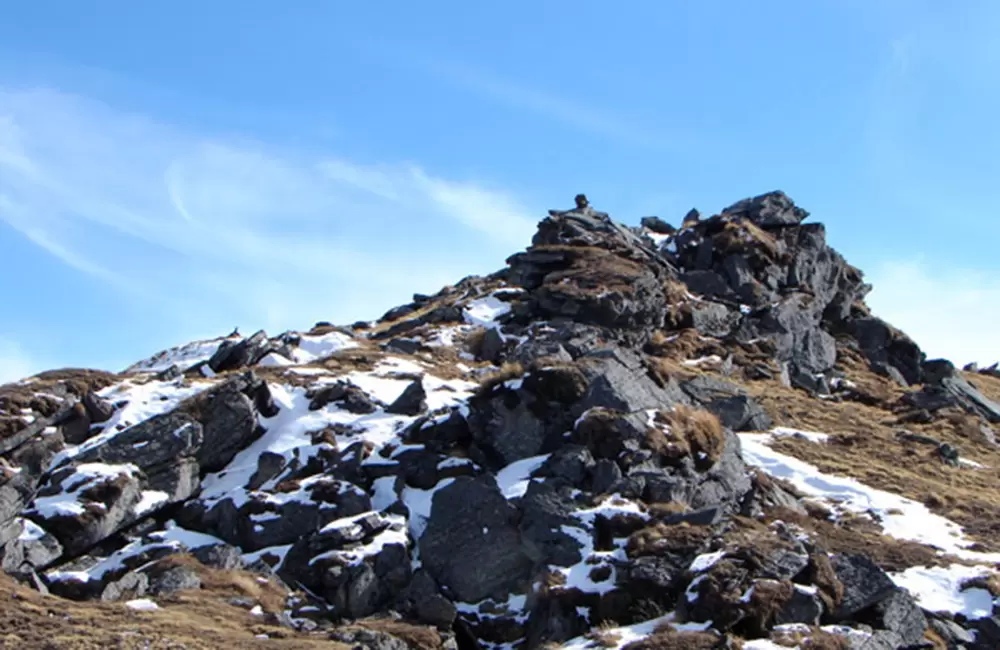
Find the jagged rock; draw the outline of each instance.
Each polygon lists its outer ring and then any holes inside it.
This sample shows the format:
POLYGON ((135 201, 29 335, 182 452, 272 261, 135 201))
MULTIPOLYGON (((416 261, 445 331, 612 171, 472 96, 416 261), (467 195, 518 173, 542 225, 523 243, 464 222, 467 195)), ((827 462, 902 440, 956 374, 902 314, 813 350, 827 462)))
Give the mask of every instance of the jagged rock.
POLYGON ((353 649, 378 650, 410 650, 411 646, 403 640, 386 633, 361 627, 342 629, 337 629, 329 633, 330 640, 345 644, 353 649))
POLYGON ((427 394, 424 388, 422 379, 418 379, 409 384, 404 390, 402 394, 385 410, 389 413, 411 416, 415 416, 427 410, 427 405, 426 400, 427 394))
POLYGON ((285 467, 286 462, 283 455, 268 451, 264 451, 257 457, 257 468, 247 484, 247 488, 253 490, 257 490, 266 483, 278 476, 285 467))
POLYGON ((519 512, 504 497, 490 476, 473 478, 461 477, 435 493, 428 526, 419 540, 420 556, 426 569, 436 581, 462 602, 477 602, 492 595, 512 591, 529 578, 532 564, 521 543, 517 522, 519 512))
POLYGON ((270 402, 270 395, 266 384, 250 372, 234 378, 198 396, 191 408, 195 411, 194 416, 201 423, 203 430, 202 444, 195 454, 203 472, 217 471, 225 467, 239 451, 256 439, 263 431, 258 422, 258 409, 261 404, 270 402))
POLYGON ((588 449, 580 445, 567 444, 561 447, 550 456, 539 471, 540 475, 561 479, 569 485, 577 487, 583 487, 595 465, 595 460, 588 449))
POLYGON ((681 384, 682 390, 694 400, 716 415, 724 426, 735 431, 764 430, 770 429, 773 423, 761 405, 747 395, 745 390, 731 383, 704 374, 681 384))
POLYGON ((975 643, 975 637, 971 632, 952 620, 940 618, 932 617, 928 620, 929 626, 945 643, 950 650, 963 647, 966 645, 971 646, 975 643))
POLYGON ((26 474, 19 473, 5 479, 0 488, 0 546, 4 545, 10 540, 18 536, 21 532, 21 528, 15 520, 32 498, 35 487, 34 481, 26 474))
POLYGON ((704 336, 717 337, 726 337, 731 333, 741 317, 739 313, 731 311, 724 305, 713 302, 698 302, 690 307, 691 326, 704 336))
POLYGON ((142 476, 127 466, 85 465, 64 467, 53 472, 46 483, 41 486, 31 508, 25 514, 59 540, 67 556, 81 553, 138 518, 134 508, 142 498, 142 476))
POLYGON ((642 226, 652 232, 659 234, 664 234, 669 235, 674 233, 677 229, 659 217, 655 216, 648 216, 642 218, 640 222, 642 226))
POLYGON ((114 414, 115 408, 113 404, 107 400, 101 397, 91 390, 85 393, 82 399, 82 403, 92 423, 97 424, 103 423, 110 419, 114 414))
POLYGON ((429 573, 423 570, 417 570, 414 575, 412 581, 400 595, 398 603, 401 611, 408 613, 416 620, 434 626, 442 630, 451 629, 457 617, 457 609, 453 603, 441 595, 436 583, 429 573))
POLYGON ((851 320, 848 324, 848 330, 857 341, 875 371, 889 376, 906 385, 922 383, 922 366, 925 356, 918 346, 906 336, 880 319, 868 317, 851 320))
POLYGON ((357 486, 328 477, 318 477, 295 489, 295 493, 284 493, 281 499, 268 499, 261 494, 237 507, 231 499, 223 499, 206 510, 202 503, 189 503, 181 519, 182 523, 211 533, 229 543, 249 551, 292 543, 334 521, 372 510, 369 496, 357 486))
POLYGON ((245 565, 241 551, 239 548, 226 544, 213 544, 196 548, 191 554, 202 564, 212 568, 223 570, 232 570, 241 568, 245 565))
POLYGON ((279 575, 291 584, 299 584, 324 597, 339 615, 351 618, 361 618, 372 614, 385 605, 411 581, 411 569, 405 523, 400 517, 369 512, 358 516, 342 519, 332 523, 313 535, 302 538, 293 544, 279 570, 279 575))
POLYGON ((565 532, 564 526, 581 528, 581 522, 570 515, 577 506, 565 491, 558 490, 547 483, 532 481, 529 486, 519 505, 522 514, 519 527, 524 551, 537 565, 553 565, 567 567, 579 563, 582 559, 580 543, 575 537, 565 532))
POLYGON ((249 338, 240 340, 227 339, 222 342, 219 347, 207 363, 208 367, 216 373, 248 367, 255 364, 272 350, 272 346, 264 331, 258 331, 249 338))
POLYGON ((147 593, 154 596, 162 596, 185 590, 199 589, 202 585, 202 581, 196 569, 184 565, 170 566, 165 568, 157 564, 142 571, 147 575, 149 582, 147 593))
POLYGON ((824 611, 822 602, 814 588, 807 588, 795 584, 790 600, 786 601, 775 617, 775 624, 780 625, 796 623, 800 623, 812 626, 818 626, 824 611))
POLYGON ((125 574, 123 577, 107 584, 101 592, 99 597, 102 602, 131 600, 142 597, 149 593, 150 583, 148 575, 140 572, 131 572, 125 574))
POLYGON ((469 401, 470 412, 468 422, 473 438, 494 456, 497 469, 512 462, 540 454, 551 436, 559 436, 572 427, 573 417, 569 407, 581 397, 586 385, 586 377, 575 365, 534 368, 522 378, 503 385, 487 393, 478 395, 469 401))
POLYGON ((200 467, 195 459, 203 443, 203 426, 187 413, 174 411, 151 418, 126 429, 101 444, 87 448, 74 458, 75 463, 102 462, 112 464, 131 463, 136 465, 147 474, 149 488, 167 493, 169 503, 181 502, 191 496, 197 490, 200 467))
POLYGON ((776 227, 798 225, 809 216, 808 212, 796 206, 792 200, 782 191, 773 191, 755 197, 744 199, 723 210, 723 216, 746 218, 763 227, 776 227))
POLYGON ((691 402, 675 383, 661 387, 651 378, 640 357, 633 352, 617 347, 609 347, 589 354, 577 362, 588 381, 586 392, 575 408, 581 412, 596 407, 631 413, 653 408, 667 408, 676 404, 685 404, 691 402))
POLYGON ((19 579, 24 579, 36 570, 40 570, 46 567, 62 556, 63 550, 57 539, 46 531, 29 520, 21 520, 18 534, 5 544, 0 552, 3 571, 19 579))
POLYGON ((859 612, 879 603, 893 595, 897 589, 891 579, 867 556, 856 554, 840 554, 832 557, 832 567, 838 579, 844 587, 842 600, 837 608, 832 614, 832 618, 837 621, 848 620, 859 612))
POLYGON ((366 414, 375 412, 378 407, 367 393, 358 387, 346 382, 338 382, 308 394, 311 399, 309 410, 318 410, 333 402, 337 402, 347 411, 356 414, 366 414))
POLYGON ((927 620, 922 610, 910 594, 903 590, 897 589, 874 607, 880 628, 899 634, 903 645, 916 645, 924 638, 924 634, 928 626, 927 620))
POLYGON ((567 641, 581 635, 587 631, 589 627, 586 619, 578 610, 574 603, 570 599, 548 597, 539 600, 532 609, 527 622, 525 644, 529 648, 538 648, 547 643, 557 643, 567 641))

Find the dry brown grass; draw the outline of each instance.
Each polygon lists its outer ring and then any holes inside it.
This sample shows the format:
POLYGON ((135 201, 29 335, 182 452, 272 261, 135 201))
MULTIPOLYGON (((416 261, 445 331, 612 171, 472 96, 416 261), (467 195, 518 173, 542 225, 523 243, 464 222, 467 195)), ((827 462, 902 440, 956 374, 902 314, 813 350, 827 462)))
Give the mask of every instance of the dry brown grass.
POLYGON ((690 509, 689 504, 677 501, 671 501, 669 502, 655 502, 647 505, 647 511, 653 518, 660 519, 668 517, 672 515, 687 513, 690 509))
POLYGON ((976 373, 963 372, 962 375, 966 380, 975 385, 978 390, 989 399, 1000 402, 1000 378, 988 375, 976 373))
POLYGON ((713 465, 720 458, 726 443, 725 433, 716 415, 702 409, 697 409, 682 405, 678 405, 669 411, 659 411, 656 416, 657 422, 667 426, 667 431, 658 428, 647 431, 647 442, 652 450, 667 458, 676 459, 686 455, 697 457, 702 453, 713 465))
POLYGON ((584 637, 591 641, 591 647, 615 648, 619 645, 622 637, 620 633, 610 629, 600 628, 596 628, 587 633, 584 637))
POLYGON ((712 533, 708 527, 695 526, 685 522, 673 525, 657 523, 642 529, 634 533, 629 537, 626 548, 629 557, 636 557, 648 555, 662 555, 670 553, 700 549, 710 538, 712 533))
POLYGON ((627 644, 623 650, 720 650, 724 648, 730 648, 737 649, 741 647, 735 640, 730 640, 728 646, 725 639, 711 633, 665 630, 661 630, 646 638, 627 644))
POLYGON ((347 650, 347 646, 329 641, 324 635, 300 633, 251 617, 246 609, 228 604, 229 591, 216 592, 211 588, 177 594, 170 598, 158 600, 161 609, 153 612, 134 612, 125 607, 123 603, 77 602, 44 595, 16 583, 5 576, 0 576, 0 648, 15 650, 104 650, 110 648, 125 650, 213 650, 237 648, 252 650, 347 650), (268 635, 269 639, 257 639, 255 635, 268 635))
POLYGON ((438 650, 442 648, 443 640, 439 632, 432 627, 410 623, 405 621, 386 618, 372 618, 358 621, 356 625, 367 629, 392 635, 406 642, 411 650, 438 650))
POLYGON ((813 628, 806 632, 795 630, 784 630, 773 633, 771 639, 775 643, 782 646, 804 650, 849 650, 850 644, 846 637, 829 633, 817 628, 813 628))
POLYGON ((13 383, 0 385, 0 416, 7 416, 0 420, 0 437, 5 437, 24 427, 25 423, 21 417, 23 409, 30 409, 36 417, 48 417, 54 415, 61 407, 62 401, 49 395, 64 389, 71 396, 79 398, 91 390, 100 390, 120 380, 119 375, 98 370, 69 368, 40 373, 24 383, 13 383))
POLYGON ((770 260, 776 260, 780 257, 778 243, 774 236, 748 220, 740 219, 726 222, 722 230, 713 237, 713 241, 717 248, 725 253, 733 254, 744 253, 756 253, 763 252, 770 260))
POLYGON ((286 608, 287 592, 277 582, 260 575, 244 571, 216 569, 203 565, 190 555, 178 554, 169 556, 159 561, 150 570, 154 572, 162 572, 177 567, 185 567, 194 570, 202 581, 202 589, 217 595, 227 595, 250 598, 259 603, 265 612, 278 615, 286 608))
MULTIPOLYGON (((761 403, 777 425, 831 434, 831 441, 825 445, 790 437, 777 439, 772 445, 774 449, 814 465, 824 472, 854 478, 870 486, 923 502, 934 512, 957 522, 987 550, 1000 550, 1000 492, 995 488, 1000 480, 1000 452, 989 445, 977 434, 978 428, 967 416, 958 414, 926 424, 907 424, 909 431, 960 447, 962 456, 986 466, 982 469, 949 466, 941 462, 933 446, 905 442, 899 439, 895 414, 879 406, 849 401, 817 400, 801 391, 783 387, 776 381, 768 380, 745 385, 749 392, 761 403)), ((903 390, 863 368, 852 367, 848 373, 851 380, 879 383, 895 397, 903 390)))
POLYGON ((632 260, 603 248, 584 246, 553 245, 532 247, 532 251, 541 251, 562 254, 567 268, 549 274, 545 280, 545 288, 551 293, 573 297, 585 297, 608 291, 615 291, 630 295, 634 293, 636 280, 650 273, 647 265, 640 261, 632 260))
POLYGON ((481 379, 478 391, 479 394, 487 394, 495 388, 506 381, 519 378, 523 376, 525 371, 524 367, 518 362, 506 362, 497 370, 486 375, 481 379))

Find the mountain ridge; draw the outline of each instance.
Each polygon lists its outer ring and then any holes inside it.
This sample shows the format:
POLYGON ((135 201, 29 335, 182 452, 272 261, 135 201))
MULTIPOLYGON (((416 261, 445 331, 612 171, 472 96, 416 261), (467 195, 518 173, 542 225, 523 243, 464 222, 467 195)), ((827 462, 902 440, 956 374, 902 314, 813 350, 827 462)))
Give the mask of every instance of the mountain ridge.
POLYGON ((169 349, 117 373, 57 371, 0 388, 0 453, 6 469, 0 525, 4 571, 27 584, 78 601, 160 598, 164 617, 190 593, 211 594, 213 571, 246 572, 288 596, 248 622, 266 619, 271 635, 303 640, 327 639, 367 647, 700 647, 987 648, 1000 638, 1000 617, 994 616, 1000 494, 995 493, 1000 384, 995 368, 958 370, 949 361, 927 358, 915 341, 870 312, 863 273, 826 244, 824 227, 780 191, 741 200, 708 219, 690 211, 678 229, 655 217, 629 229, 577 196, 574 209, 549 211, 529 245, 493 275, 471 277, 388 311, 377 321, 340 326, 321 322, 308 331, 221 337, 169 349))

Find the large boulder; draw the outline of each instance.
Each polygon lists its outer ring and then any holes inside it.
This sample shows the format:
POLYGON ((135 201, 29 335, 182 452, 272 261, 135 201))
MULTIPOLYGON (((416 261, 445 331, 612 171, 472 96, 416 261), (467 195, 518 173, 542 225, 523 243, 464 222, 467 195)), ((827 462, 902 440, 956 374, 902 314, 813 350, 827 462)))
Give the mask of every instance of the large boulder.
POLYGON ((91 547, 139 518, 143 514, 136 509, 143 497, 143 474, 133 465, 108 465, 97 463, 85 463, 57 469, 40 488, 26 516, 53 535, 63 547, 66 555, 72 556, 85 552, 91 547))
POLYGON ((723 216, 746 218, 760 226, 766 228, 798 225, 810 215, 807 211, 796 206, 792 200, 782 191, 773 191, 755 197, 744 199, 723 210, 723 216))
POLYGON ((278 413, 272 402, 267 384, 259 379, 254 373, 249 372, 233 378, 197 396, 184 405, 183 409, 202 425, 202 444, 195 455, 203 472, 211 472, 223 469, 235 455, 264 432, 258 420, 258 414, 269 418, 278 413))
POLYGON ((502 494, 491 476, 485 475, 477 478, 461 477, 435 493, 427 527, 419 540, 419 553, 424 566, 433 578, 459 601, 473 603, 492 596, 501 597, 505 594, 526 586, 532 567, 532 562, 522 544, 518 523, 518 511, 502 494))

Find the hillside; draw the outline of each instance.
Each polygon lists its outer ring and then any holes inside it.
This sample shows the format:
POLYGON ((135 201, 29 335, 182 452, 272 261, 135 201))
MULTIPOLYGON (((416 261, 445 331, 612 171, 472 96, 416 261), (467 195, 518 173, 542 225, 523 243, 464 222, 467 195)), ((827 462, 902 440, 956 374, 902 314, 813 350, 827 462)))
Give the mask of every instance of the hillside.
POLYGON ((136 363, 121 373, 66 368, 0 387, 0 530, 4 591, 0 643, 2 648, 542 648, 878 650, 900 648, 994 650, 1000 646, 1000 496, 995 425, 1000 422, 1000 373, 927 358, 915 341, 868 310, 864 274, 826 244, 825 228, 778 191, 736 203, 710 219, 691 211, 677 228, 654 217, 631 229, 592 209, 581 195, 572 211, 549 211, 528 247, 491 276, 469 278, 392 310, 376 321, 193 342, 136 363))

